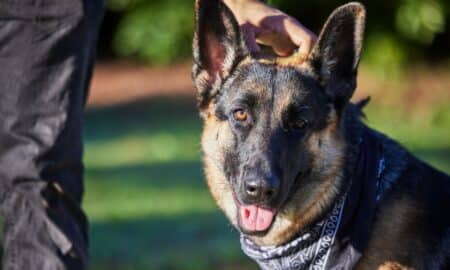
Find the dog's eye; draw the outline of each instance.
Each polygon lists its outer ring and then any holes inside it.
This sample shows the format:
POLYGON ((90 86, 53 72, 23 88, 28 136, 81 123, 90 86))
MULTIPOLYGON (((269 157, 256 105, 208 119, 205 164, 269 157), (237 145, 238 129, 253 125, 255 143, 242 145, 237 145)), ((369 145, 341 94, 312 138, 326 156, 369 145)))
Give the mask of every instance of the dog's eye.
POLYGON ((248 119, 248 115, 246 111, 242 109, 238 109, 233 112, 233 116, 236 121, 242 122, 247 120, 248 119))
POLYGON ((293 121, 292 128, 298 130, 305 129, 307 127, 308 123, 308 121, 304 119, 297 119, 294 123, 293 121))

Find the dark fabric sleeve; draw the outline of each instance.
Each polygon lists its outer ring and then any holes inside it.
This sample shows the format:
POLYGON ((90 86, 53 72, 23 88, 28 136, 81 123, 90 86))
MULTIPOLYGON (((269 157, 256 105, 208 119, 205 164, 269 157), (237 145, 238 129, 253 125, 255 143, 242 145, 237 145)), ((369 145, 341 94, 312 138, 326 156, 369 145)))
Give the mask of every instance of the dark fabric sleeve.
POLYGON ((87 221, 80 207, 83 192, 82 177, 82 114, 92 70, 97 34, 103 13, 104 0, 1 0, 0 5, 0 212, 4 219, 3 250, 3 270, 18 269, 85 269, 87 264, 87 221))

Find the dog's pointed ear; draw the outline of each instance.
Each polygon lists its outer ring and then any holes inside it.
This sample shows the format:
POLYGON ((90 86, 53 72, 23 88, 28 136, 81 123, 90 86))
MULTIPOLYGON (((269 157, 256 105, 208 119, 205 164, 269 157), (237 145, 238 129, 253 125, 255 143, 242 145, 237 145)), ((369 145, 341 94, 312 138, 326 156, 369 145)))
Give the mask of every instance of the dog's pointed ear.
POLYGON ((363 5, 359 3, 354 2, 342 6, 338 8, 331 14, 326 22, 312 51, 308 58, 314 71, 319 77, 321 83, 328 95, 330 95, 338 106, 343 107, 350 99, 356 87, 356 80, 357 70, 360 58, 363 37, 365 24, 365 9, 363 5))
POLYGON ((249 55, 249 51, 245 43, 243 36, 240 31, 239 26, 235 18, 227 6, 220 0, 196 0, 195 7, 195 13, 196 22, 193 43, 193 55, 194 59, 193 74, 193 80, 198 92, 198 105, 201 110, 207 107, 212 98, 216 95, 223 81, 230 73, 235 66, 244 58, 249 55))

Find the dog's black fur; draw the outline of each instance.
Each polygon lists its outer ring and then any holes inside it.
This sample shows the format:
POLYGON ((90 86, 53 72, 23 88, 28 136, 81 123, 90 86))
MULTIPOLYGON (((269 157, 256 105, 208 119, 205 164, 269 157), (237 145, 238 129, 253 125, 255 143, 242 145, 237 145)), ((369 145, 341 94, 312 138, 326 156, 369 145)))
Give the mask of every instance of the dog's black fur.
MULTIPOLYGON (((280 245, 287 242, 309 225, 319 220, 330 211, 338 198, 355 182, 351 182, 360 149, 358 139, 368 128, 360 121, 361 109, 349 101, 356 87, 356 76, 361 51, 365 20, 365 10, 361 4, 351 3, 337 9, 326 22, 315 46, 304 62, 251 55, 245 43, 238 25, 229 9, 220 0, 197 0, 196 5, 196 30, 193 44, 194 60, 193 77, 198 93, 199 109, 204 120, 204 129, 202 141, 206 178, 213 197, 234 225, 259 245, 280 245), (278 210, 272 226, 264 232, 243 232, 238 213, 238 206, 244 204, 254 204, 278 210), (265 189, 261 196, 248 196, 248 182, 256 182, 265 189)), ((377 209, 370 238, 356 269, 450 269, 450 178, 418 160, 393 141, 376 132, 375 140, 383 147, 386 157, 387 190, 377 209)))

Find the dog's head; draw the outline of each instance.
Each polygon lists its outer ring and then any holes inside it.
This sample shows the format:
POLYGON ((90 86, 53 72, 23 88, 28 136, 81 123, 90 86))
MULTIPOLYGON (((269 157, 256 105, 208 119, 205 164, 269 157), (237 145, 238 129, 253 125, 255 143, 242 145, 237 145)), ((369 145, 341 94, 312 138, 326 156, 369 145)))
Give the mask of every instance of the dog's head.
POLYGON ((274 245, 283 243, 329 208, 342 188, 342 174, 346 148, 342 125, 342 115, 356 87, 356 75, 361 49, 365 17, 365 10, 361 4, 351 3, 336 9, 326 22, 312 51, 303 62, 270 60, 252 55, 246 45, 238 24, 229 9, 219 0, 197 0, 196 5, 196 26, 193 46, 194 60, 193 77, 198 93, 198 105, 204 121, 202 144, 207 182, 215 200, 233 224, 242 232, 251 236, 255 242, 265 245, 274 245))

